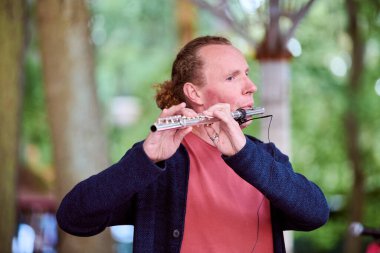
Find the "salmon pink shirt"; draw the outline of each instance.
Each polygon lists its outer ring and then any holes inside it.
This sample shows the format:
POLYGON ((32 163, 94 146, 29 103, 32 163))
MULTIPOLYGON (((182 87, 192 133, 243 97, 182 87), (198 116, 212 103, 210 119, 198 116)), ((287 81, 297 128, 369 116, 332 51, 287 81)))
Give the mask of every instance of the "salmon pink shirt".
POLYGON ((259 191, 236 174, 223 160, 217 148, 207 143, 191 132, 185 138, 183 143, 190 155, 190 173, 187 200, 184 235, 180 253, 214 253, 250 253, 254 252, 263 253, 273 253, 273 244, 269 201, 259 191))

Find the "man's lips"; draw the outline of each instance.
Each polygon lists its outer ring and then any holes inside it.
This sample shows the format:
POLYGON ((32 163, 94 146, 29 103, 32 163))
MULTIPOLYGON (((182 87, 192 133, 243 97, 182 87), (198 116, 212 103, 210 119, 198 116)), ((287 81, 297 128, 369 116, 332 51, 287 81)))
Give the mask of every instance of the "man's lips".
POLYGON ((240 108, 244 109, 248 109, 253 108, 253 103, 249 103, 251 104, 247 104, 240 107, 240 108))

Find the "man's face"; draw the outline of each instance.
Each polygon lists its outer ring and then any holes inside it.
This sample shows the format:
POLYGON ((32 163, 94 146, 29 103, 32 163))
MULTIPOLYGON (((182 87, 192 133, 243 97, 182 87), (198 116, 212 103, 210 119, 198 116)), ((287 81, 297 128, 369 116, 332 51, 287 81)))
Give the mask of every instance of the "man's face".
POLYGON ((239 108, 246 108, 253 107, 254 102, 253 95, 256 92, 257 88, 248 76, 249 67, 242 53, 233 46, 225 45, 210 45, 202 48, 198 51, 198 53, 204 63, 203 69, 202 71, 205 82, 199 91, 202 97, 204 110, 217 103, 227 103, 231 105, 231 110, 233 111, 239 108))

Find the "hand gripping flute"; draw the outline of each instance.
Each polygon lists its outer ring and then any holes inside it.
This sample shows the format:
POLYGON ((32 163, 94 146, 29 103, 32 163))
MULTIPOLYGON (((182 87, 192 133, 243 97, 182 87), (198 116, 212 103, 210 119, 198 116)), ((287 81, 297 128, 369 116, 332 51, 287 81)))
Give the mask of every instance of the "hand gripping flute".
MULTIPOLYGON (((160 118, 150 127, 151 131, 153 132, 166 130, 180 128, 184 128, 190 126, 206 124, 211 124, 220 120, 214 117, 208 116, 203 114, 199 114, 195 117, 188 117, 180 115, 176 115, 168 117, 160 118)), ((266 111, 263 107, 254 107, 256 108, 243 109, 241 108, 231 113, 232 117, 240 124, 242 124, 251 118, 252 116, 262 114, 266 111)))

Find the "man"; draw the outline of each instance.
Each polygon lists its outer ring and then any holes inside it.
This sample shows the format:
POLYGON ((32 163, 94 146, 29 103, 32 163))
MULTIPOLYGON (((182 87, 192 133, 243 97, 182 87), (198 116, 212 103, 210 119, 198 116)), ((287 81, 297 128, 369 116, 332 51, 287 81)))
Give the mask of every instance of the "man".
POLYGON ((285 252, 283 231, 288 229, 308 231, 322 226, 328 219, 329 211, 324 195, 316 185, 301 175, 294 172, 287 156, 281 153, 273 143, 265 144, 253 137, 244 135, 241 129, 247 126, 250 122, 240 125, 231 117, 231 112, 239 108, 250 108, 254 106, 253 95, 258 89, 248 76, 249 67, 241 52, 223 37, 205 36, 190 41, 178 54, 173 64, 171 80, 164 83, 158 89, 156 100, 158 105, 163 111, 159 117, 167 117, 179 114, 191 117, 202 113, 220 120, 210 125, 182 128, 150 133, 144 141, 134 145, 120 161, 102 172, 79 183, 63 200, 56 216, 61 228, 69 233, 80 236, 90 236, 101 232, 109 225, 131 224, 135 226, 134 252, 285 252))

